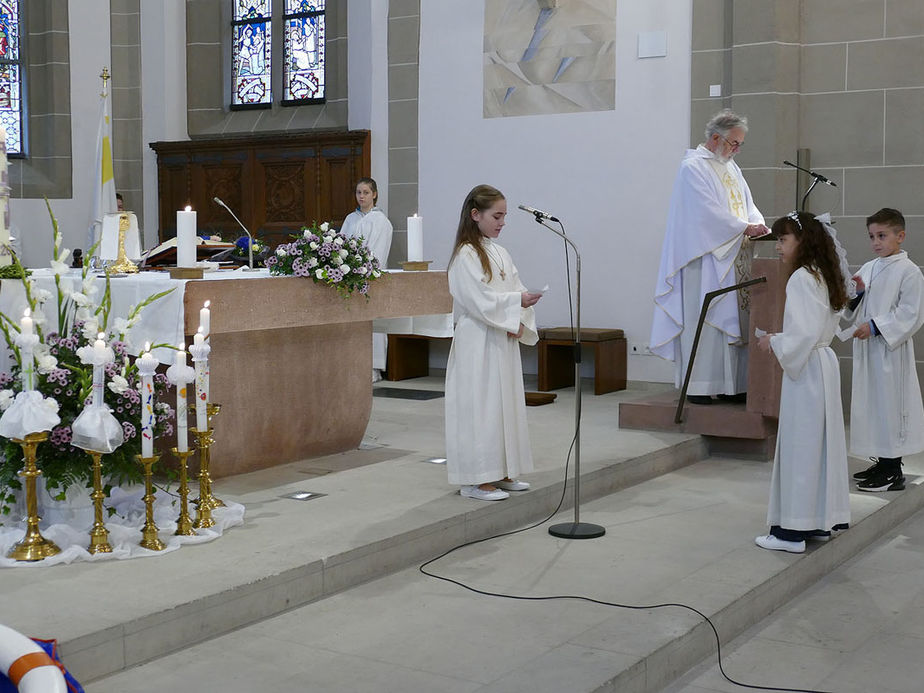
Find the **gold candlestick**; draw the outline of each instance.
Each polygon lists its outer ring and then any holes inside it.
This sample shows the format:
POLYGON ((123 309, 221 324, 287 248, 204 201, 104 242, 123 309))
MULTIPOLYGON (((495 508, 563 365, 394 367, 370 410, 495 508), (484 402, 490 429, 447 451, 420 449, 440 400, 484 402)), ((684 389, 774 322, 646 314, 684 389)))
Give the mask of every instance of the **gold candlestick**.
POLYGON ((181 501, 180 504, 180 513, 177 522, 177 527, 174 534, 182 536, 187 535, 195 535, 196 533, 193 527, 193 523, 188 511, 188 497, 189 491, 187 473, 187 459, 192 453, 192 451, 185 451, 181 452, 176 448, 172 448, 172 453, 178 458, 180 467, 180 478, 179 493, 181 501))
MULTIPOLYGON (((214 443, 213 430, 211 426, 211 420, 220 412, 221 404, 207 403, 207 419, 209 426, 208 436, 204 440, 200 438, 200 496, 193 501, 198 506, 202 504, 202 499, 205 498, 210 510, 220 507, 226 507, 224 502, 219 498, 213 495, 211 487, 210 466, 210 447, 214 443), (204 441, 205 446, 201 447, 204 441)), ((193 416, 195 415, 195 405, 191 405, 190 410, 193 416)), ((198 431, 193 429, 198 435, 198 431)))
POLYGON ((116 262, 110 267, 111 271, 119 273, 135 273, 139 272, 138 267, 127 256, 125 249, 125 236, 130 226, 130 221, 128 213, 121 213, 119 219, 118 251, 116 262))
POLYGON ((90 544, 87 551, 91 554, 104 553, 112 553, 112 547, 108 541, 109 533, 103 521, 103 501, 106 495, 102 490, 101 473, 101 457, 103 453, 98 451, 87 450, 93 461, 93 491, 91 495, 94 505, 94 523, 90 533, 90 544))
POLYGON ((214 506, 211 495, 211 481, 209 472, 210 458, 210 447, 213 441, 211 428, 205 431, 200 431, 194 427, 193 431, 197 437, 197 442, 200 454, 199 491, 199 496, 194 502, 197 507, 196 518, 193 527, 198 528, 206 528, 213 527, 216 523, 212 516, 212 510, 214 506))
POLYGON ((37 561, 59 553, 60 549, 54 542, 43 537, 39 530, 39 523, 41 519, 37 513, 36 477, 42 474, 36 466, 36 449, 38 444, 48 439, 49 435, 48 431, 27 434, 23 440, 13 439, 15 443, 21 445, 24 455, 24 468, 17 473, 25 478, 27 515, 26 530, 24 538, 9 550, 7 557, 22 561, 37 561))
POLYGON ((146 521, 142 530, 142 540, 139 545, 147 549, 157 551, 163 550, 166 546, 158 537, 158 529, 154 521, 153 504, 155 497, 153 489, 152 470, 153 464, 159 459, 159 455, 154 455, 150 457, 144 457, 136 454, 136 459, 144 466, 145 482, 145 488, 146 492, 143 498, 145 505, 146 521))

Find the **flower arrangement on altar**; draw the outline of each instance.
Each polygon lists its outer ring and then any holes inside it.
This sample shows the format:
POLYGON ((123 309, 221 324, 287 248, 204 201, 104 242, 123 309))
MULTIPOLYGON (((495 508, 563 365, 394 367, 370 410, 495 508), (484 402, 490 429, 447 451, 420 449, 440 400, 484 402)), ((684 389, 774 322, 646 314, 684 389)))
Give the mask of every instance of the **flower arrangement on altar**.
MULTIPOLYGON (((103 472, 112 483, 138 482, 143 472, 134 458, 142 449, 142 400, 138 367, 127 355, 131 347, 126 333, 138 322, 142 310, 173 290, 156 293, 132 308, 126 317, 112 316, 109 278, 100 297, 95 275, 88 270, 92 251, 85 254, 79 288, 61 277, 68 271, 69 250, 61 248, 62 239, 49 204, 54 237, 52 266, 56 293, 37 287, 33 279, 23 273, 21 280, 28 308, 21 320, 0 312, 0 328, 12 353, 10 372, 0 372, 0 412, 6 412, 27 389, 41 395, 41 404, 60 419, 50 430, 48 442, 37 447, 37 459, 49 492, 61 499, 72 484, 90 484, 92 471, 85 451, 73 445, 74 425, 94 399, 94 368, 106 377, 99 404, 108 407, 122 431, 111 436, 125 440, 103 458, 103 472), (108 358, 95 358, 95 354, 104 352, 108 358), (27 372, 24 378, 24 355, 27 372)), ((0 465, 0 525, 15 498, 12 490, 22 488, 17 472, 23 464, 20 445, 4 437, 0 465)), ((166 400, 168 384, 165 374, 154 374, 154 436, 172 434, 174 410, 166 400)))
POLYGON ((369 284, 382 274, 378 261, 361 237, 346 237, 326 222, 319 225, 314 224, 309 228, 303 228, 301 235, 293 237, 293 241, 279 245, 265 263, 273 275, 310 277, 314 282, 333 286, 341 296, 348 297, 356 291, 368 297, 369 284))

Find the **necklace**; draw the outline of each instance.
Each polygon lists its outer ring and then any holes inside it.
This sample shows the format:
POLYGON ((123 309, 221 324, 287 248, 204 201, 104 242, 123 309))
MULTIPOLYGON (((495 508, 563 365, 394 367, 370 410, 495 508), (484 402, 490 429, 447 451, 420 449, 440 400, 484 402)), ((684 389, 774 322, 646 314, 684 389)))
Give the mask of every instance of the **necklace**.
POLYGON ((498 266, 501 279, 505 281, 506 277, 505 267, 501 253, 494 248, 491 243, 481 245, 486 250, 492 250, 489 254, 492 260, 496 258, 496 263, 498 266))

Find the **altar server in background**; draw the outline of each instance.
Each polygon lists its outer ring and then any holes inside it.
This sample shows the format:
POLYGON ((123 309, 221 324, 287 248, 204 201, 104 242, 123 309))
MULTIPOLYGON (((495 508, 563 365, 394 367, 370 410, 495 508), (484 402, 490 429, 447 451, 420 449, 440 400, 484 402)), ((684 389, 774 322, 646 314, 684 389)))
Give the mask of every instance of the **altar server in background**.
POLYGON ((924 451, 924 410, 916 368, 912 337, 924 324, 924 274, 901 248, 906 233, 904 216, 897 210, 885 207, 866 219, 872 249, 878 258, 863 265, 855 278, 859 294, 845 312, 845 317, 855 322, 850 430, 850 450, 855 456, 870 457, 875 464, 854 475, 859 490, 874 492, 903 490, 905 481, 902 471, 902 457, 924 451))
POLYGON ((509 253, 495 242, 505 224, 507 204, 501 192, 491 186, 479 185, 468 194, 462 207, 459 225, 448 271, 450 293, 453 297, 456 326, 447 365, 445 406, 448 483, 461 486, 461 496, 482 500, 502 500, 509 497, 508 491, 524 491, 530 485, 516 477, 533 469, 527 422, 519 343, 534 345, 538 340, 533 307, 542 295, 528 292, 522 283, 509 253))
MULTIPOLYGON (((359 180, 356 186, 355 194, 358 206, 344 221, 341 231, 347 237, 362 237, 374 256, 378 259, 380 267, 384 269, 387 265, 393 232, 392 224, 385 213, 377 206, 378 196, 377 185, 374 179, 366 177, 359 180)), ((373 333, 373 382, 381 381, 382 371, 386 368, 387 334, 373 333)))
POLYGON ((836 250, 836 241, 821 222, 808 213, 792 213, 774 222, 773 231, 778 236, 777 251, 790 272, 786 288, 783 329, 781 333, 759 337, 759 348, 775 355, 783 370, 777 443, 771 481, 768 515, 769 534, 757 537, 755 541, 761 548, 799 553, 804 552, 807 538, 829 539, 831 529, 845 529, 849 522, 849 491, 846 444, 841 400, 838 360, 830 345, 839 323, 838 312, 847 304, 846 264, 836 250))

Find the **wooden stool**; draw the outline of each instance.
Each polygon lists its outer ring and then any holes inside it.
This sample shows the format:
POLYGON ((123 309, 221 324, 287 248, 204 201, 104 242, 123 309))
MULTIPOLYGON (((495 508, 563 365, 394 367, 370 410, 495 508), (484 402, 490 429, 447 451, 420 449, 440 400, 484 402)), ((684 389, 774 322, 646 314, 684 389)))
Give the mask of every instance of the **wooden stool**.
MULTIPOLYGON (((627 343, 622 329, 588 328, 581 328, 581 345, 593 348, 594 356, 594 394, 597 395, 625 389, 627 385, 626 369, 627 357, 627 343)), ((573 386, 575 373, 573 353, 574 345, 571 328, 565 327, 539 329, 538 390, 545 391, 573 386)))
POLYGON ((434 339, 438 340, 451 339, 451 337, 432 337, 410 334, 395 334, 389 333, 386 360, 386 370, 385 379, 389 381, 396 381, 418 377, 424 377, 429 375, 429 342, 434 339))

